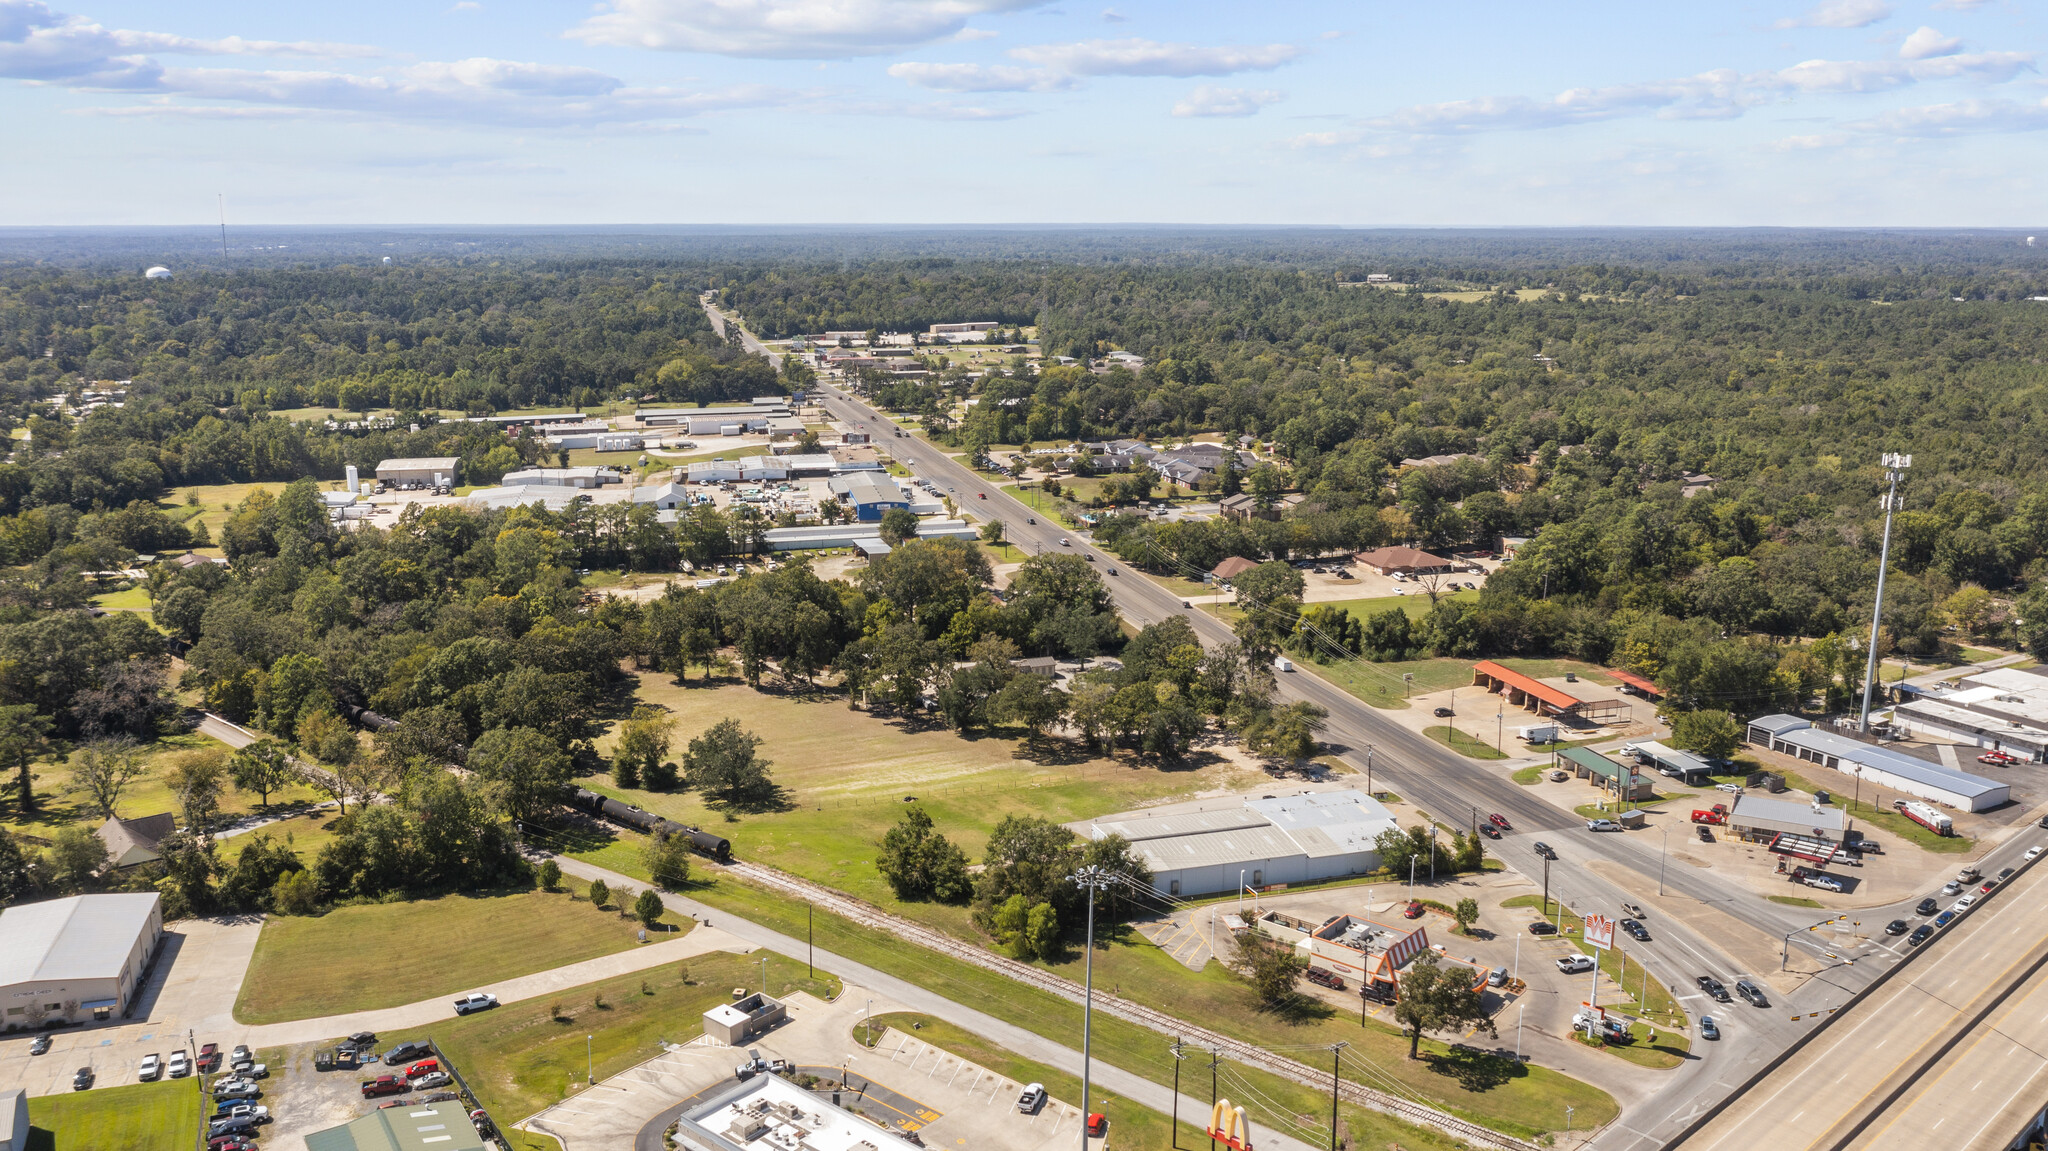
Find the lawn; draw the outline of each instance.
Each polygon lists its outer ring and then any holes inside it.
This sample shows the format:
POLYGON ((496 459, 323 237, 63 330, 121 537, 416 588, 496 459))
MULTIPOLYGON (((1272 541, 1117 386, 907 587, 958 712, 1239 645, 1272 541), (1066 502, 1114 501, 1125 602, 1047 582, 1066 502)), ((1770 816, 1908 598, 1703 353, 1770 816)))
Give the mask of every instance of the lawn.
POLYGON ((196 497, 199 510, 196 514, 208 530, 210 538, 218 543, 224 525, 236 507, 257 490, 265 490, 274 496, 281 494, 286 486, 280 483, 233 483, 210 485, 190 485, 172 488, 158 503, 174 513, 186 507, 188 499, 196 497))
POLYGON ((108 611, 127 611, 149 614, 153 613, 152 602, 147 588, 139 586, 94 596, 91 601, 95 606, 108 611))
MULTIPOLYGON (((1363 622, 1373 615, 1381 613, 1391 608, 1399 608, 1405 611, 1412 620, 1427 615, 1433 606, 1427 595, 1417 594, 1401 595, 1338 601, 1309 605, 1313 607, 1333 607, 1345 610, 1363 622)), ((1479 595, 1478 591, 1460 591, 1440 596, 1441 600, 1463 602, 1477 602, 1479 595)), ((1469 661, 1462 665, 1469 669, 1469 661)))
POLYGON ((692 957, 677 966, 626 975, 434 1025, 431 1030, 380 1036, 388 1044, 432 1036, 518 1150, 560 1151, 554 1140, 510 1130, 511 1125, 564 1098, 593 1074, 600 1081, 656 1056, 665 1041, 682 1042, 697 1036, 703 1011, 730 1000, 732 987, 756 987, 763 957, 769 958, 769 990, 778 997, 801 989, 825 999, 839 994, 839 984, 833 978, 808 979, 802 962, 759 951, 744 956, 718 952, 692 957), (574 1041, 589 1036, 589 1047, 574 1041))
MULTIPOLYGON (((1042 1083, 1053 1101, 1077 1106, 1080 1095, 1079 1077, 1022 1058, 976 1034, 929 1015, 910 1013, 891 1013, 874 1017, 876 1046, 893 1051, 901 1040, 884 1029, 891 1028, 1021 1084, 1042 1083)), ((1176 1132, 1171 1117, 1105 1093, 1098 1082, 1091 1084, 1094 1101, 1088 1109, 1101 1112, 1110 1118, 1119 1147, 1171 1149, 1181 1137, 1198 1146, 1207 1114, 1184 1115, 1176 1132)), ((1206 1069, 1206 1057, 1190 1052, 1184 1070, 1188 1095, 1202 1094, 1192 1082, 1196 1065, 1206 1069)), ((864 1031, 857 1025, 851 1039, 861 1044, 864 1031)))
POLYGON ((1809 898, 1793 896, 1775 895, 1768 895, 1766 900, 1784 905, 1806 908, 1822 909, 1824 905, 1817 901, 1809 898))
MULTIPOLYGON (((670 758, 681 760, 687 741, 724 717, 733 716, 764 740, 761 748, 777 783, 788 789, 789 810, 741 817, 734 823, 704 806, 700 795, 616 788, 606 776, 587 777, 582 785, 688 824, 708 826, 732 840, 734 855, 804 876, 890 908, 900 908, 871 862, 881 839, 913 795, 942 831, 972 858, 979 858, 991 829, 1007 815, 1037 815, 1061 823, 1127 809, 1152 801, 1232 786, 1247 788, 1266 782, 1264 775, 1198 755, 1185 764, 1164 766, 1128 758, 1104 759, 1057 740, 1035 747, 1015 737, 982 734, 964 738, 956 732, 850 710, 838 694, 801 695, 730 686, 676 685, 667 674, 647 673, 640 678, 635 700, 665 708, 678 720, 670 758)), ((966 931, 963 911, 940 909, 928 916, 949 931, 966 931)), ((609 754, 613 733, 599 739, 599 754, 609 754)))
POLYGON ((1540 782, 1547 771, 1552 770, 1546 765, 1538 765, 1516 770, 1510 778, 1517 784, 1524 785, 1534 785, 1540 782))
POLYGON ((528 892, 448 896, 435 899, 340 908, 318 917, 271 917, 265 924, 234 1012, 238 1021, 261 1024, 397 1006, 636 947, 638 922, 564 892, 528 892), (403 955, 403 976, 394 978, 391 958, 403 955))
POLYGON ((94 1089, 84 1092, 32 1097, 27 1101, 32 1132, 25 1145, 32 1151, 187 1151, 194 1146, 201 1119, 201 1099, 196 1080, 182 1079, 94 1089))
POLYGON ((1683 1062, 1690 1050, 1690 1040, 1681 1032, 1661 1030, 1639 1021, 1629 1027, 1633 1043, 1612 1045, 1603 1048, 1608 1052, 1630 1063, 1653 1069, 1667 1069, 1678 1066, 1683 1062))
MULTIPOLYGON (((1268 1048, 1296 1048, 1348 1041, 1346 1075, 1372 1087, 1387 1078, 1456 1114, 1525 1136, 1563 1127, 1563 1106, 1573 1105, 1581 1122, 1605 1123, 1619 1112, 1605 1092, 1548 1068, 1489 1059, 1475 1067, 1451 1051, 1447 1042, 1425 1038, 1422 1060, 1407 1061, 1405 1038, 1376 1020, 1361 1027, 1355 1017, 1317 1005, 1292 1016, 1261 1011, 1244 982, 1213 961, 1202 973, 1190 972, 1134 932, 1118 929, 1099 932, 1095 966, 1096 986, 1268 1048)), ((962 961, 905 945, 894 937, 821 911, 815 916, 817 946, 906 979, 941 995, 1069 1046, 1080 1045, 1081 1006, 962 961)), ((1171 1084, 1174 1063, 1167 1049, 1169 1036, 1098 1013, 1094 1023, 1094 1049, 1107 1062, 1160 1083, 1171 1084)), ((691 896, 800 939, 806 929, 806 905, 722 876, 692 888, 691 896)), ((1231 1073, 1291 1113, 1316 1114, 1315 1092, 1274 1075, 1236 1066, 1231 1073)), ((1048 968, 1079 981, 1083 957, 1076 951, 1048 968)), ((1447 1145, 1416 1129, 1404 1127, 1406 1147, 1447 1145)), ((1224 1092, 1235 1100, 1246 1095, 1241 1087, 1224 1092)))
MULTIPOLYGON (((1369 705, 1389 709, 1406 708, 1406 697, 1469 687, 1473 679, 1473 660, 1424 658, 1404 661, 1376 662, 1354 660, 1330 664, 1303 664, 1369 705)), ((1560 677, 1569 672, 1576 673, 1580 679, 1600 685, 1614 685, 1616 681, 1595 666, 1574 660, 1505 659, 1496 661, 1510 669, 1538 678, 1560 677)), ((1348 601, 1338 605, 1400 603, 1402 596, 1386 600, 1348 601)))
MULTIPOLYGON (((1680 1028, 1686 1026, 1686 1016, 1671 993, 1626 953, 1627 938, 1617 929, 1616 934, 1617 948, 1607 949, 1582 948, 1598 956, 1600 968, 1636 1002, 1637 1013, 1666 1028, 1680 1028)), ((1554 898, 1555 913, 1545 916, 1558 927, 1560 937, 1582 937, 1582 921, 1579 915, 1554 898)), ((1542 901, 1539 895, 1521 895, 1500 902, 1502 908, 1539 907, 1542 901)))
POLYGON ((1466 757, 1484 760, 1496 760, 1508 758, 1500 750, 1470 734, 1452 727, 1439 725, 1425 728, 1423 734, 1442 745, 1466 757))
MULTIPOLYGON (((75 822, 97 827, 103 820, 87 794, 72 790, 72 770, 67 762, 35 764, 34 769, 38 814, 24 821, 11 803, 0 825, 41 843, 60 827, 75 822)), ((146 759, 146 774, 130 783, 114 806, 120 817, 132 819, 161 812, 179 811, 165 776, 183 756, 213 751, 225 754, 227 749, 213 739, 192 732, 161 738, 140 748, 146 759)), ((258 796, 229 787, 222 792, 221 812, 230 818, 259 810, 258 796)), ((301 783, 271 793, 272 809, 325 798, 301 783)))

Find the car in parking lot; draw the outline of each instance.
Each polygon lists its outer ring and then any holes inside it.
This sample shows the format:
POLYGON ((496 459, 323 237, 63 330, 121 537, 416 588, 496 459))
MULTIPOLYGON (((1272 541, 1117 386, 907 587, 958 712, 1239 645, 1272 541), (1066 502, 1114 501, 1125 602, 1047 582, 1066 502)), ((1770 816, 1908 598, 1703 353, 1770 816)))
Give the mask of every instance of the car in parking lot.
POLYGON ((454 1000, 454 1008, 458 1015, 464 1015, 498 1006, 499 1001, 495 996, 481 992, 473 992, 454 1000))
POLYGON ((1455 715, 1454 711, 1448 707, 1439 706, 1433 709, 1433 716, 1437 718, 1450 718, 1455 715))
POLYGON ((1622 826, 1618 821, 1603 818, 1587 820, 1586 827, 1589 832, 1607 832, 1612 831, 1617 832, 1622 830, 1622 826))
POLYGON ((233 1118, 217 1120, 209 1124, 207 1131, 209 1138, 224 1136, 239 1136, 253 1134, 256 1128, 256 1121, 251 1118, 233 1118))
POLYGON ((1735 986, 1736 993, 1752 1005, 1761 1008, 1769 1006, 1768 998, 1758 985, 1746 979, 1740 979, 1735 986))
POLYGON ((227 1105, 215 1116, 216 1120, 223 1118, 247 1118, 257 1123, 269 1122, 271 1118, 268 1108, 262 1105, 242 1103, 232 1103, 227 1105))
POLYGON ((87 1066, 78 1069, 73 1078, 72 1085, 74 1091, 89 1089, 93 1085, 95 1077, 91 1068, 87 1066))
POLYGON ((1554 782, 1564 782, 1569 778, 1569 774, 1561 769, 1551 771, 1549 777, 1554 782))
POLYGON ((1938 908, 1938 901, 1933 897, 1927 897, 1920 901, 1915 909, 1915 913, 1922 916, 1934 915, 1938 908))
POLYGON ((1697 977, 1696 981, 1701 990, 1714 1000, 1721 1002, 1732 1002, 1731 997, 1725 986, 1712 976, 1703 975, 1697 977))
POLYGON ((1026 1086, 1017 1101, 1016 1108, 1019 1113, 1034 1114, 1046 1101, 1046 1090, 1042 1083, 1035 1082, 1026 1086))
POLYGON ((1716 790, 1735 795, 1740 795, 1745 791, 1742 785, 1730 783, 1722 783, 1716 785, 1716 790))
POLYGON ((745 1079, 768 1070, 767 1062, 762 1058, 758 1050, 750 1049, 747 1053, 747 1058, 735 1066, 735 1077, 739 1079, 745 1079))
POLYGON ((386 1053, 383 1060, 386 1065, 395 1066, 413 1061, 425 1056, 432 1054, 432 1047, 428 1044, 419 1040, 400 1044, 386 1053))
POLYGON ((446 1087, 452 1082, 451 1076, 444 1071, 434 1071, 423 1075, 413 1080, 414 1089, 427 1089, 446 1087))
POLYGON ((2000 750, 1992 749, 1984 752, 1977 757, 1978 762, 1998 766, 2011 766, 2024 762, 2021 757, 2000 750))
POLYGON ((1912 932, 1907 939, 1908 946, 1917 946, 1925 942, 1933 933, 1935 929, 1932 925, 1923 924, 1912 932))
POLYGON ((1834 876, 1817 873, 1811 873, 1802 877, 1802 883, 1812 888, 1838 893, 1844 890, 1842 882, 1834 876))
POLYGON ((360 1092, 364 1098, 369 1098, 406 1093, 412 1089, 411 1084, 403 1078, 395 1075, 383 1075, 372 1079, 360 1081, 360 1092))
POLYGON ((167 1065, 167 1074, 173 1078, 181 1078, 190 1075, 192 1070, 190 1059, 183 1049, 171 1052, 167 1065))
POLYGON ((1952 910, 1945 910, 1935 917, 1931 924, 1937 928, 1945 927, 1957 918, 1959 912, 1952 910))
POLYGON ((32 1056, 44 1054, 50 1050, 52 1041, 48 1034, 36 1036, 32 1043, 29 1052, 32 1056))
POLYGON ((1908 929, 1908 923, 1902 919, 1895 919, 1886 924, 1885 931, 1886 935, 1895 936, 1905 934, 1908 929))
POLYGON ((1424 905, 1418 900, 1410 900, 1403 912, 1405 918, 1412 919, 1420 918, 1424 913, 1424 905))
POLYGON ((222 1059, 222 1054, 217 1043, 207 1043, 200 1048, 197 1062, 198 1070, 204 1073, 212 1073, 218 1070, 222 1059))
POLYGON ((1545 936, 1556 934, 1557 928, 1553 923, 1543 920, 1538 920, 1528 924, 1528 930, 1532 935, 1545 936))
POLYGON ((160 1054, 152 1053, 144 1057, 140 1062, 138 1069, 138 1077, 143 1081, 152 1081, 160 1077, 162 1073, 162 1059, 160 1054))
POLYGON ((1590 971, 1596 966, 1595 961, 1590 957, 1583 955, 1574 955, 1557 958, 1556 963, 1560 972, 1567 974, 1575 974, 1590 971))
POLYGON ((1639 941, 1649 941, 1651 937, 1646 928, 1639 922, 1632 918, 1624 918, 1618 923, 1622 930, 1633 938, 1639 941))
POLYGON ((215 1083, 211 1091, 216 1098, 257 1098, 262 1094, 260 1087, 252 1081, 241 1079, 224 1079, 215 1083))
POLYGON ((1108 1123, 1106 1116, 1100 1113, 1092 1113, 1087 1116, 1085 1128, 1087 1137, 1100 1138, 1106 1135, 1108 1123))
POLYGON ((233 1064, 229 1069, 231 1074, 248 1079, 260 1079, 268 1077, 269 1073, 266 1064, 252 1062, 245 1060, 233 1064))
POLYGON ((1311 966, 1302 974, 1309 982, 1336 990, 1345 990, 1346 984, 1342 977, 1332 970, 1311 966))
POLYGON ((438 1060, 428 1059, 416 1063, 408 1067, 404 1073, 408 1079, 416 1079, 427 1074, 441 1070, 438 1060))
POLYGON ((1707 843, 1715 842, 1715 838, 1711 829, 1708 825, 1704 824, 1695 825, 1697 836, 1700 841, 1707 843))
POLYGON ((1490 839, 1497 840, 1501 838, 1501 833, 1499 829, 1491 824, 1480 824, 1479 830, 1481 834, 1490 839))
POLYGON ((1702 1039, 1718 1041, 1721 1037, 1719 1029, 1714 1019, 1710 1016, 1701 1016, 1699 1024, 1699 1029, 1702 1039))
POLYGON ((1558 859, 1555 850, 1549 845, 1542 841, 1535 841, 1532 845, 1532 850, 1540 857, 1554 861, 1558 859))

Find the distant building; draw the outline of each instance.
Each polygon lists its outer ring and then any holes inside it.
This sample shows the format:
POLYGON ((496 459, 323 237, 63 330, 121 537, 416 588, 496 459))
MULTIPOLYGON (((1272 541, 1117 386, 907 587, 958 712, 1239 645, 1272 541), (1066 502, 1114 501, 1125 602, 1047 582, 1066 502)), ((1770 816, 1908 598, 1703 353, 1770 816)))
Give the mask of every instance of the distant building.
POLYGON ((1400 573, 1404 575, 1448 573, 1455 569, 1454 561, 1407 546, 1389 546, 1358 553, 1355 561, 1382 575, 1400 573))
POLYGON ((535 485, 550 485, 593 490, 609 484, 623 483, 623 476, 607 467, 583 466, 567 468, 526 468, 506 473, 499 482, 506 486, 535 485))
POLYGON ((1860 778, 1865 782, 1966 811, 1981 812, 2001 806, 2010 801, 2010 784, 1946 767, 1895 749, 1871 745, 1844 735, 1814 727, 1809 721, 1781 714, 1750 719, 1744 733, 1748 743, 1860 778))
POLYGON ((389 458, 379 463, 375 473, 379 482, 387 487, 410 488, 454 486, 458 481, 460 457, 389 458))
POLYGON ((827 482, 832 493, 843 503, 854 509, 856 518, 859 522, 878 522, 888 510, 908 508, 909 502, 900 488, 888 477, 865 473, 852 473, 831 478, 827 482))
POLYGON ((1250 800, 1237 807, 1178 813, 1135 812, 1099 818, 1089 823, 1087 835, 1096 841, 1112 834, 1122 835, 1152 871, 1155 892, 1180 897, 1235 890, 1241 882, 1254 888, 1368 874, 1380 868, 1375 837, 1396 825, 1386 808, 1360 791, 1347 790, 1250 800))
POLYGON ((931 324, 929 334, 935 336, 952 336, 986 332, 997 328, 999 324, 993 321, 973 321, 969 322, 931 324))
POLYGON ((651 505, 658 510, 675 510, 688 506, 689 498, 678 485, 672 482, 635 488, 630 494, 630 502, 635 505, 651 505))
POLYGON ((1370 284, 1375 283, 1392 283, 1392 278, 1390 274, 1382 273, 1368 273, 1366 277, 1366 282, 1370 284))
POLYGON ((1237 556, 1231 556, 1220 562, 1210 573, 1216 581, 1226 581, 1259 566, 1259 561, 1237 556))
POLYGON ((13 906, 0 913, 0 1028, 34 1030, 49 1022, 79 1023, 127 1014, 162 937, 161 898, 156 892, 85 895, 13 906))
POLYGON ((728 1004, 721 1004, 702 1013, 703 1034, 732 1047, 741 1046, 750 1040, 787 1020, 787 1010, 780 1002, 758 991, 728 1004))
POLYGON ((556 484, 514 484, 475 489, 465 501, 472 507, 490 510, 500 510, 539 504, 549 511, 562 511, 579 499, 589 499, 589 490, 556 484))
POLYGON ((1451 453, 1434 455, 1418 458, 1404 458, 1399 466, 1408 468, 1448 466, 1466 459, 1479 458, 1471 453, 1451 453))
POLYGON ((176 822, 174 814, 166 812, 130 820, 110 819, 94 832, 105 843, 114 868, 125 868, 156 861, 162 858, 157 848, 161 841, 175 830, 176 822))

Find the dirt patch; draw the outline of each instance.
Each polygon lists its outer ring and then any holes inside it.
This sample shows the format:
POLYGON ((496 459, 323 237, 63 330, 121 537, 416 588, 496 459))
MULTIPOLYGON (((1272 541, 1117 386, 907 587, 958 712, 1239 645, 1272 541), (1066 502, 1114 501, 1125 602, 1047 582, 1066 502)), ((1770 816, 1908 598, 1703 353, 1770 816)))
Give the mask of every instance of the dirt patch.
POLYGON ((1686 895, 1675 892, 1658 896, 1650 879, 1634 869, 1606 860, 1591 860, 1586 865, 1587 870, 1629 890, 1637 900, 1681 921, 1713 941, 1745 970, 1783 993, 1791 993, 1825 968, 1821 961, 1802 952, 1793 952, 1786 970, 1780 971, 1782 942, 1727 912, 1686 895))

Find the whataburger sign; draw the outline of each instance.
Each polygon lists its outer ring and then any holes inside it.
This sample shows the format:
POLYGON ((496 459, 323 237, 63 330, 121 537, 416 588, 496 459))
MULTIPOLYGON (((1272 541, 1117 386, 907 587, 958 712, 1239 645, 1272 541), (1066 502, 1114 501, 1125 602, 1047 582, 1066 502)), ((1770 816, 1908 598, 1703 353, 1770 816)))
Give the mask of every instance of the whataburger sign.
POLYGON ((1607 916, 1594 914, 1586 916, 1583 921, 1583 937, 1586 944, 1591 947, 1603 949, 1613 948, 1614 940, 1615 921, 1607 916))
POLYGON ((1220 1141, 1235 1151, 1252 1151, 1253 1146, 1249 1122, 1242 1107, 1233 1107, 1227 1099, 1218 1099, 1213 1105, 1210 1123, 1204 1133, 1212 1138, 1220 1141))

